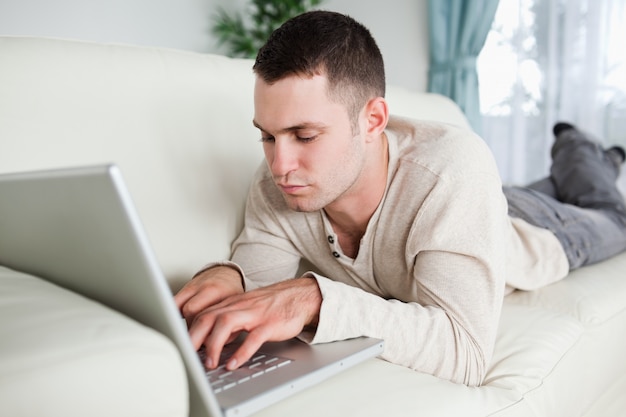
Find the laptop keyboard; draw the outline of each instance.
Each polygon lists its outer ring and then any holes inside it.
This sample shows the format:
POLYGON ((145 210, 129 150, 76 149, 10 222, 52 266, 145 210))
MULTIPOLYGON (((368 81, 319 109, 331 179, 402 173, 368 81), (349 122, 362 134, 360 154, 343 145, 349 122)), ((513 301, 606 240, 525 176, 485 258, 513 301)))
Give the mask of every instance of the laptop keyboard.
MULTIPOLYGON (((206 372, 212 390, 216 394, 252 380, 267 373, 271 372, 288 365, 292 363, 292 360, 285 358, 261 352, 257 352, 250 360, 237 369, 230 371, 226 369, 226 362, 230 357, 235 349, 229 349, 226 346, 221 355, 219 366, 206 372)), ((198 353, 203 364, 206 358, 206 354, 203 347, 198 353)))

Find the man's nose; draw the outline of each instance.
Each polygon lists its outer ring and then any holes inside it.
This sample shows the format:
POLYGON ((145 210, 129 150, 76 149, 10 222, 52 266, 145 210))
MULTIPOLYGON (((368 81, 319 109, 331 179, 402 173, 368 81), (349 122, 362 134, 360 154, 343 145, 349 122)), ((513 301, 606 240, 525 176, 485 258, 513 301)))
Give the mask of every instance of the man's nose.
POLYGON ((271 165, 272 174, 275 176, 284 176, 296 169, 298 165, 297 160, 297 145, 293 143, 287 138, 283 138, 274 140, 271 165))

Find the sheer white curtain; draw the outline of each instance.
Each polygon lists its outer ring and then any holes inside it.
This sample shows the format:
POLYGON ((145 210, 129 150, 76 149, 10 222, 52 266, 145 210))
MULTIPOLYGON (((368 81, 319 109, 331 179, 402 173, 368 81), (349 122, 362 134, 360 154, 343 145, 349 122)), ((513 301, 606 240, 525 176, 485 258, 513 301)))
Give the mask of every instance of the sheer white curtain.
POLYGON ((549 150, 553 140, 551 129, 555 121, 565 121, 575 124, 607 145, 616 144, 626 145, 626 0, 501 0, 494 23, 478 61, 482 122, 482 135, 495 154, 502 177, 506 183, 523 184, 546 176, 549 164, 549 150))

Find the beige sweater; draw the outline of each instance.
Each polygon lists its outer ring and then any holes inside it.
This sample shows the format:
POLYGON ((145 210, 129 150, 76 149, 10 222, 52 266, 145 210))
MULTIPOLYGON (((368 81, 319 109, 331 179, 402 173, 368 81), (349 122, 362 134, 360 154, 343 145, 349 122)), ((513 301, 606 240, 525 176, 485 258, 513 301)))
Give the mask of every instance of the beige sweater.
POLYGON ((480 138, 469 132, 451 126, 392 118, 387 131, 390 155, 388 183, 385 196, 369 223, 356 260, 343 255, 334 233, 324 212, 300 213, 287 208, 265 165, 261 167, 252 185, 248 200, 244 230, 234 244, 232 259, 243 271, 247 290, 296 276, 307 261, 323 295, 319 324, 315 333, 307 336, 310 343, 326 342, 365 335, 385 339, 384 359, 423 372, 468 385, 479 385, 485 376, 492 353, 506 283, 518 288, 531 289, 562 278, 568 271, 567 261, 559 243, 552 234, 521 221, 509 219, 496 166, 488 149, 480 138))

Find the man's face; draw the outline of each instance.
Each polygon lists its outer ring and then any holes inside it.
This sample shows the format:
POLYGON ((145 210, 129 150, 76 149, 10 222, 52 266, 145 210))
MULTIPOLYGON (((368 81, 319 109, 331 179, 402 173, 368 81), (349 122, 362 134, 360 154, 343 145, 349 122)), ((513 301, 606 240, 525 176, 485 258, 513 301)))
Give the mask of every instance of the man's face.
POLYGON ((291 209, 305 212, 319 210, 332 204, 340 204, 342 199, 354 194, 366 160, 364 141, 362 135, 353 131, 346 107, 342 104, 330 100, 327 94, 327 78, 321 75, 310 78, 291 76, 270 85, 257 77, 254 98, 255 109, 254 124, 260 129, 266 160, 275 182, 291 209))

